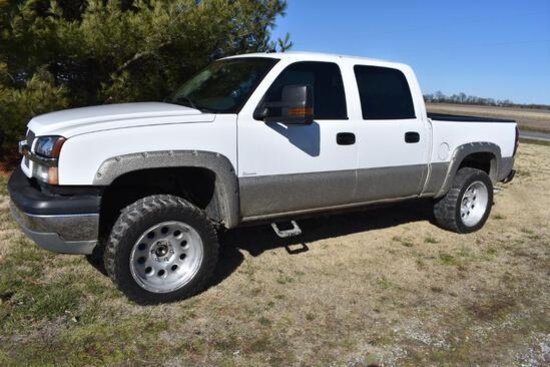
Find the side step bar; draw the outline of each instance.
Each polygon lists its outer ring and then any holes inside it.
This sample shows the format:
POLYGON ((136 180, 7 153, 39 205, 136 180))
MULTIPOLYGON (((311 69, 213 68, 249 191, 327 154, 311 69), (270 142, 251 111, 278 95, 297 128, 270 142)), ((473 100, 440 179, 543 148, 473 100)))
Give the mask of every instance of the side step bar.
POLYGON ((298 225, 293 219, 290 223, 291 225, 292 223, 292 228, 288 229, 281 230, 275 222, 271 223, 271 226, 278 237, 282 238, 286 238, 298 236, 302 234, 302 231, 298 225))

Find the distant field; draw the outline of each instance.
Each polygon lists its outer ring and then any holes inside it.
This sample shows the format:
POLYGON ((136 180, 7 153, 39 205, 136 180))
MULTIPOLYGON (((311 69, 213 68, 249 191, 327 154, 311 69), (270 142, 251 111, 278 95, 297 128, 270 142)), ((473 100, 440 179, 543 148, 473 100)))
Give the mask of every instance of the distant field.
POLYGON ((486 106, 464 105, 437 103, 430 103, 426 106, 429 112, 440 113, 470 115, 475 115, 487 117, 506 118, 517 120, 522 129, 535 131, 550 132, 550 111, 530 109, 511 108, 486 106))

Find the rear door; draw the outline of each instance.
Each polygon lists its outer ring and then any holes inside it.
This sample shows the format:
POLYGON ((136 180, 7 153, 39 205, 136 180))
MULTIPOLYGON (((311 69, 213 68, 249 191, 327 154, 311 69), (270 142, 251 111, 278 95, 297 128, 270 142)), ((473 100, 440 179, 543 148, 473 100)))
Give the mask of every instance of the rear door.
POLYGON ((385 199, 405 198, 420 195, 427 175, 431 139, 429 126, 423 117, 421 109, 415 103, 412 97, 410 81, 414 80, 414 87, 418 87, 411 70, 409 78, 402 70, 385 67, 366 65, 354 65, 354 72, 357 85, 361 108, 357 130, 359 146, 358 151, 358 184, 356 194, 356 201, 373 201, 385 199))
POLYGON ((299 62, 289 63, 284 59, 272 72, 240 113, 238 119, 238 164, 241 201, 241 214, 248 219, 286 213, 295 213, 351 203, 356 182, 357 146, 353 141, 354 126, 348 118, 348 109, 340 66, 331 62, 299 62), (310 125, 295 125, 279 123, 268 123, 254 119, 253 113, 262 99, 268 101, 280 98, 282 88, 286 85, 307 85, 312 85, 314 94, 314 122, 310 125))

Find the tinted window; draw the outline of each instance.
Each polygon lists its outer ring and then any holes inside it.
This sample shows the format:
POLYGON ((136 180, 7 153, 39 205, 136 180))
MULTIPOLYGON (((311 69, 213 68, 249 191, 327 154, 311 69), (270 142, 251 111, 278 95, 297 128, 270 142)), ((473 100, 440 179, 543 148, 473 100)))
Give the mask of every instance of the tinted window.
POLYGON ((283 87, 287 85, 312 85, 314 93, 314 119, 347 119, 347 112, 345 96, 341 73, 339 67, 335 63, 317 62, 299 62, 291 65, 282 72, 267 92, 266 101, 280 101, 283 87))
POLYGON ((412 98, 408 83, 403 73, 399 70, 387 68, 367 66, 356 66, 354 68, 359 90, 361 100, 363 119, 400 119, 415 118, 415 113, 412 98))

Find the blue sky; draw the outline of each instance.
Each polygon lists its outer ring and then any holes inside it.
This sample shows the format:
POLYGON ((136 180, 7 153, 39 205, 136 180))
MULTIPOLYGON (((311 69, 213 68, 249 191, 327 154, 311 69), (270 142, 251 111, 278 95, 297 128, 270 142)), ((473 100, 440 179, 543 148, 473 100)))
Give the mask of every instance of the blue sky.
POLYGON ((415 69, 424 93, 431 93, 440 90, 446 94, 462 92, 478 96, 512 100, 521 103, 539 103, 550 104, 550 0, 495 0, 433 1, 359 0, 337 1, 289 0, 287 15, 277 20, 277 27, 273 33, 274 39, 289 32, 294 43, 293 51, 314 51, 372 57, 407 63, 415 69))

